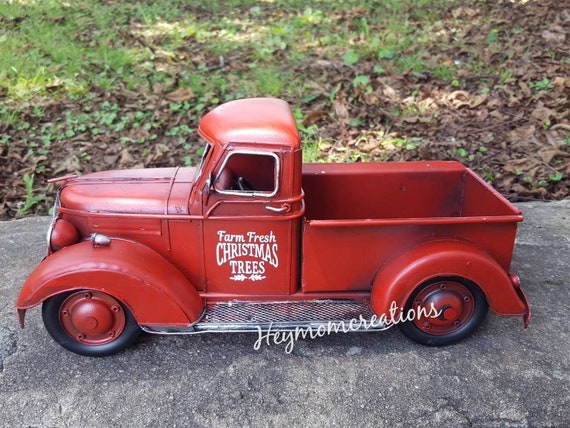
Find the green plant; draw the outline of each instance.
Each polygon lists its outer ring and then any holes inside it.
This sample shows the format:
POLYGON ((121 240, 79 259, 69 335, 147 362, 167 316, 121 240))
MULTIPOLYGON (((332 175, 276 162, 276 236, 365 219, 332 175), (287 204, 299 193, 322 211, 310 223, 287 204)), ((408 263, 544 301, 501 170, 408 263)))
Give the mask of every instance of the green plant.
POLYGON ((544 77, 542 80, 534 82, 529 82, 529 87, 534 89, 536 91, 545 91, 549 90, 554 89, 554 85, 552 84, 548 78, 544 77))
POLYGON ((433 70, 433 75, 438 79, 449 81, 451 81, 454 77, 454 72, 452 69, 445 65, 437 65, 433 70))
POLYGON ((354 87, 361 86, 367 87, 369 85, 370 81, 370 77, 367 75, 359 75, 354 78, 352 83, 354 87))
POLYGON ((388 148, 392 146, 400 149, 404 149, 408 151, 412 151, 417 149, 421 144, 421 139, 417 137, 409 138, 404 138, 399 137, 395 138, 389 138, 383 141, 382 141, 381 145, 386 148, 388 148))
MULTIPOLYGON (((505 82, 513 77, 513 72, 510 70, 503 70, 502 72, 501 70, 499 77, 500 81, 504 83, 505 82)), ((499 86, 500 85, 496 85, 495 88, 498 88, 499 86)))
POLYGON ((425 67, 424 61, 416 53, 411 55, 403 55, 397 58, 396 62, 398 70, 402 72, 409 71, 416 73, 421 73, 424 71, 425 67))
POLYGON ((350 50, 344 55, 343 60, 344 65, 354 65, 359 62, 359 57, 357 53, 352 50, 350 50))
POLYGON ((491 184, 493 184, 495 180, 501 177, 502 176, 500 172, 494 172, 491 170, 489 170, 488 166, 485 165, 478 169, 478 173, 482 176, 485 181, 491 184))
POLYGON ((37 204, 45 200, 45 196, 41 195, 38 196, 34 195, 34 175, 25 174, 23 178, 25 187, 26 197, 24 201, 18 204, 18 209, 16 215, 18 217, 24 216, 37 204))
POLYGON ((380 48, 378 52, 378 58, 381 59, 392 59, 397 55, 397 51, 393 49, 387 48, 380 48))
POLYGON ((303 142, 303 163, 312 163, 317 162, 320 154, 319 144, 318 140, 314 142, 303 142))
POLYGON ((36 104, 33 108, 32 115, 35 118, 42 119, 45 115, 45 109, 41 106, 36 104))
POLYGON ((487 36, 486 41, 490 44, 497 42, 499 37, 499 30, 495 29, 492 29, 487 36))
POLYGON ((481 154, 485 154, 488 150, 487 147, 483 146, 479 146, 475 152, 475 150, 471 151, 468 150, 462 147, 458 148, 456 152, 457 156, 468 160, 471 161, 475 159, 477 155, 477 153, 481 154))
POLYGON ((7 106, 3 106, 1 107, 0 108, 0 123, 4 123, 8 125, 13 125, 17 123, 18 123, 19 119, 20 113, 19 109, 11 108, 7 106))

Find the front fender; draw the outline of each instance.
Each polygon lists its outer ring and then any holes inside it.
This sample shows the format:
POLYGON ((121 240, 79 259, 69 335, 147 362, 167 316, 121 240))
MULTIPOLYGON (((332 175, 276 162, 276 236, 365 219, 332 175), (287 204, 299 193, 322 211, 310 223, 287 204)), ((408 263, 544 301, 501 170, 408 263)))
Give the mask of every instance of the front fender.
POLYGON ((476 283, 483 291, 492 310, 501 315, 524 315, 526 325, 530 319, 530 308, 515 276, 511 276, 491 257, 480 249, 469 244, 459 241, 437 241, 418 246, 401 255, 379 271, 374 281, 371 296, 371 306, 375 314, 388 314, 393 301, 400 307, 404 307, 414 290, 428 280, 438 277, 462 277, 476 283))
POLYGON ((102 247, 94 247, 88 240, 65 248, 44 259, 25 282, 17 299, 16 306, 20 315, 20 322, 23 326, 23 316, 26 310, 41 303, 50 297, 63 292, 82 289, 100 290, 113 296, 124 303, 128 307, 139 324, 170 325, 187 325, 198 320, 202 313, 204 306, 202 299, 194 287, 180 271, 161 255, 146 246, 134 242, 118 239, 112 239, 110 245, 102 247))

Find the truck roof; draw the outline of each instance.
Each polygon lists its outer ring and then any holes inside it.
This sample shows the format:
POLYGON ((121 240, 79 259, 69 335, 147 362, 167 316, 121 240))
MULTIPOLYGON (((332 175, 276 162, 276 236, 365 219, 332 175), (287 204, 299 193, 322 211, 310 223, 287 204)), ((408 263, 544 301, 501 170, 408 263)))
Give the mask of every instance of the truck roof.
POLYGON ((286 101, 275 98, 251 98, 231 101, 217 107, 202 118, 198 131, 200 135, 210 143, 225 145, 230 143, 271 144, 282 146, 288 146, 295 149, 300 147, 300 139, 295 121, 290 106, 286 101))

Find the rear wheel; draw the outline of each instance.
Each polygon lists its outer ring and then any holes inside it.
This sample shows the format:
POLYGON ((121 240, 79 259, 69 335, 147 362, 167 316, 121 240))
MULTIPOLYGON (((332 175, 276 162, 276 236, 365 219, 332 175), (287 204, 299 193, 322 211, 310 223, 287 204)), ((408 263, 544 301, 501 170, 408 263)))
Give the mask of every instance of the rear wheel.
POLYGON ((451 277, 449 278, 439 278, 428 281, 417 288, 407 302, 404 313, 413 309, 416 315, 413 320, 399 324, 401 331, 409 338, 418 343, 429 346, 445 346, 462 340, 474 332, 484 319, 488 311, 488 304, 484 294, 476 284, 463 278, 451 277), (437 310, 438 316, 434 317, 432 312, 432 307, 437 310))
POLYGON ((54 340, 67 349, 75 353, 83 355, 97 357, 110 355, 121 351, 135 342, 141 331, 130 311, 115 298, 103 292, 92 290, 84 290, 56 295, 44 302, 42 309, 43 322, 47 330, 54 340))

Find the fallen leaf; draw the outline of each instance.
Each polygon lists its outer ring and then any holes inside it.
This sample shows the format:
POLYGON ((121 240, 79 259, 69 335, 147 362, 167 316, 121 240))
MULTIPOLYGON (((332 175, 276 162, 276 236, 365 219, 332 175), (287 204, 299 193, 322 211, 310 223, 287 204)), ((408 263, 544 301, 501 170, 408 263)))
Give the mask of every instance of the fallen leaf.
POLYGON ((493 110, 489 115, 494 118, 499 120, 500 121, 504 121, 508 120, 508 116, 507 116, 503 114, 498 110, 493 110))
POLYGON ((562 33, 546 30, 544 30, 541 34, 542 37, 547 43, 552 44, 561 44, 565 42, 566 36, 565 34, 561 32, 562 33))
POLYGON ((552 84, 559 92, 563 92, 566 88, 570 88, 570 77, 565 77, 557 76, 552 80, 552 84))
POLYGON ((518 127, 513 130, 507 134, 507 139, 510 141, 517 141, 524 140, 533 135, 536 131, 536 127, 532 125, 528 126, 524 126, 518 127))
POLYGON ((179 104, 194 98, 195 96, 193 92, 190 88, 184 87, 180 88, 175 91, 168 94, 167 94, 165 98, 169 101, 179 104))
POLYGON ((118 161, 119 166, 124 167, 135 162, 135 159, 125 147, 120 153, 119 163, 118 161))
POLYGON ((555 117, 556 113, 550 109, 543 107, 535 109, 531 112, 530 119, 531 121, 540 126, 543 125, 553 118, 555 117))
POLYGON ((323 118, 328 117, 328 112, 323 110, 319 110, 317 111, 312 111, 306 114, 302 122, 303 126, 307 127, 312 125, 319 121, 319 120, 323 118))
POLYGON ((552 160, 555 157, 563 153, 557 149, 549 147, 545 147, 538 150, 538 153, 540 157, 544 163, 549 164, 552 160))
POLYGON ((336 100, 333 105, 335 113, 336 116, 339 121, 346 124, 349 120, 349 114, 345 103, 341 101, 337 100, 336 100))
POLYGON ((533 93, 529 86, 524 82, 523 81, 519 81, 518 84, 525 96, 530 97, 534 94, 533 93))

